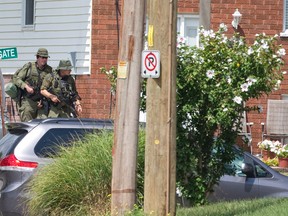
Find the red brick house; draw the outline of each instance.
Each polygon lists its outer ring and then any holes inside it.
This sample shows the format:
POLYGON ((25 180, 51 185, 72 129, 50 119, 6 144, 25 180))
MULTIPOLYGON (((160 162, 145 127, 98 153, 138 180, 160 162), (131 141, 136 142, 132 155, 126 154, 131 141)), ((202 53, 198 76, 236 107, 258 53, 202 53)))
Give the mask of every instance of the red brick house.
MULTIPOLYGON (((231 24, 233 18, 232 15, 237 8, 242 15, 238 30, 246 37, 248 41, 252 42, 255 34, 264 32, 268 35, 282 34, 279 41, 287 51, 288 47, 288 34, 284 34, 288 26, 287 0, 256 0, 252 1, 240 0, 178 0, 178 11, 177 28, 181 35, 187 38, 188 43, 193 44, 197 42, 197 28, 201 25, 214 30, 218 29, 219 23, 225 23, 228 27, 228 34, 232 35, 234 31, 231 24)), ((100 68, 103 67, 109 68, 117 65, 118 59, 118 46, 120 42, 118 39, 118 33, 120 28, 121 10, 121 5, 123 1, 89 0, 82 1, 73 1, 74 7, 77 8, 77 4, 83 4, 82 7, 91 7, 91 35, 89 41, 91 48, 89 53, 90 61, 87 67, 89 67, 89 72, 76 75, 76 81, 79 93, 83 99, 82 103, 83 107, 83 117, 94 118, 114 118, 113 113, 115 106, 115 98, 110 92, 110 84, 105 74, 101 73, 100 68)), ((253 147, 253 151, 257 151, 257 143, 262 139, 261 134, 261 122, 266 122, 267 104, 267 99, 273 99, 282 100, 288 92, 288 74, 283 81, 280 90, 274 92, 268 96, 264 96, 258 100, 251 100, 249 104, 262 106, 264 111, 260 113, 256 112, 249 112, 247 121, 255 123, 252 127, 253 147)), ((36 9, 46 12, 48 4, 35 0, 36 9)), ((40 15, 36 13, 37 21, 41 22, 40 15)), ((10 3, 0 3, 8 8, 10 3)), ((49 4, 51 10, 55 11, 59 8, 54 8, 49 4)), ((5 76, 6 81, 11 76, 5 76)), ((54 46, 54 53, 58 52, 54 46)), ((0 18, 4 13, 0 12, 0 18)), ((63 7, 68 7, 63 3, 63 7)), ((77 10, 71 12, 76 13, 77 10)), ((6 21, 4 25, 8 25, 6 21)), ((288 60, 286 55, 286 61, 288 60)))
MULTIPOLYGON (((264 32, 268 35, 282 34, 279 41, 287 51, 288 47, 288 36, 283 33, 288 28, 286 6, 286 0, 264 0, 258 1, 224 0, 178 0, 178 32, 184 21, 184 35, 194 37, 195 27, 201 25, 207 26, 214 30, 218 29, 220 23, 225 23, 228 27, 228 34, 232 35, 234 31, 231 24, 233 18, 232 15, 237 8, 242 15, 238 30, 251 42, 253 41, 255 34, 264 32)), ((114 103, 109 94, 109 85, 104 75, 100 73, 99 68, 105 66, 117 65, 117 50, 118 50, 115 2, 98 1, 94 1, 93 7, 92 36, 92 72, 90 77, 80 77, 78 80, 78 85, 85 100, 85 115, 88 117, 109 117, 111 108, 110 103, 114 103), (88 83, 96 87, 94 93, 90 93, 89 85, 86 84, 88 83)), ((258 100, 251 100, 249 104, 263 107, 263 112, 259 113, 255 111, 249 113, 246 120, 254 123, 252 127, 253 147, 253 153, 257 151, 257 144, 262 138, 261 123, 266 122, 267 106, 267 99, 275 99, 280 100, 284 98, 285 94, 288 94, 288 78, 286 74, 284 81, 281 84, 280 90, 274 92, 268 96, 264 96, 258 100)), ((288 60, 287 55, 284 60, 288 60)))

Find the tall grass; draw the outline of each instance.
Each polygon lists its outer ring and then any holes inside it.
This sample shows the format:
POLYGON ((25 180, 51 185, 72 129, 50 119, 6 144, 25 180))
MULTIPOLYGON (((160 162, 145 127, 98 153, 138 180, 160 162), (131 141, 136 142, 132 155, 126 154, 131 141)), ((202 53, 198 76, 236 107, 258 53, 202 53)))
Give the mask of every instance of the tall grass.
MULTIPOLYGON (((27 215, 31 216, 52 215, 74 216, 105 215, 109 215, 110 209, 111 184, 112 172, 112 158, 113 132, 104 131, 102 133, 90 134, 84 137, 84 139, 77 141, 72 147, 66 148, 61 148, 60 154, 54 158, 52 163, 39 170, 29 184, 28 189, 31 196, 27 203, 27 215)), ((144 132, 140 130, 139 137, 139 143, 138 147, 139 155, 137 167, 138 171, 137 177, 138 205, 143 205, 144 165, 144 147, 145 139, 144 132)))

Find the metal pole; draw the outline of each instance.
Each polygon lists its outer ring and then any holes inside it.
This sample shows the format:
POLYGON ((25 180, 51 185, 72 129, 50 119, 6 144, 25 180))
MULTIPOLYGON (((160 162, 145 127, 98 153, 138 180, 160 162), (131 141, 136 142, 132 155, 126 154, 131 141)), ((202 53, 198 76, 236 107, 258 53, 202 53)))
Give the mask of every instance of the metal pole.
POLYGON ((7 112, 5 100, 4 82, 4 80, 1 68, 0 67, 0 71, 1 87, 1 115, 2 131, 2 132, 3 137, 6 133, 5 126, 4 112, 6 114, 7 112))

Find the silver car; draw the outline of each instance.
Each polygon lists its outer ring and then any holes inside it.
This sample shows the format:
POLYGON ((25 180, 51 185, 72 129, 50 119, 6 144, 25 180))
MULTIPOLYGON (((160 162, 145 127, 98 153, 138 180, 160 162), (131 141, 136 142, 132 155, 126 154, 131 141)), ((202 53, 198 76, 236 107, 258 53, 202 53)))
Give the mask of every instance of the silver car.
POLYGON ((247 152, 243 152, 239 149, 235 149, 236 153, 236 156, 233 162, 227 166, 227 173, 221 177, 219 184, 214 186, 214 192, 210 194, 209 199, 211 201, 231 200, 248 199, 254 198, 275 197, 288 197, 288 176, 282 175, 277 171, 268 166, 256 157, 247 152))
POLYGON ((7 123, 6 125, 8 133, 0 140, 0 215, 22 215, 25 210, 24 202, 26 198, 25 185, 37 170, 38 168, 52 162, 51 156, 55 155, 60 146, 69 146, 73 141, 82 137, 87 133, 93 133, 98 130, 109 129, 113 129, 113 123, 108 120, 84 119, 78 119, 74 118, 68 119, 67 118, 63 119, 58 118, 56 119, 34 120, 29 122, 7 123))

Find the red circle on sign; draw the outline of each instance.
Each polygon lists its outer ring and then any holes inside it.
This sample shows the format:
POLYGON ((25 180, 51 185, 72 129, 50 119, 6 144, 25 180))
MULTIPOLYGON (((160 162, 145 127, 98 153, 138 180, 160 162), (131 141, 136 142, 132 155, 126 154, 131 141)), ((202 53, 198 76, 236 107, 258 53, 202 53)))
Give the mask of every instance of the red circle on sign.
POLYGON ((155 69, 157 65, 157 60, 155 55, 151 52, 147 55, 146 54, 145 61, 145 67, 148 71, 152 71, 155 70, 155 69), (148 62, 148 66, 147 64, 148 62))

